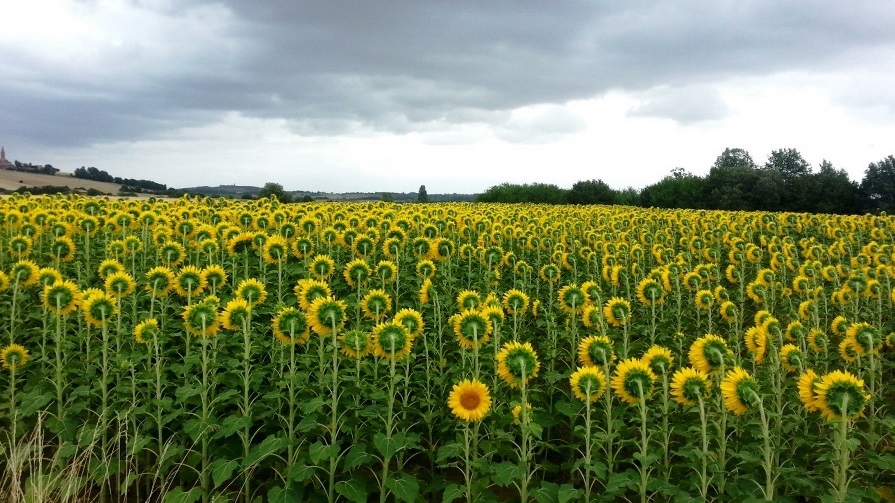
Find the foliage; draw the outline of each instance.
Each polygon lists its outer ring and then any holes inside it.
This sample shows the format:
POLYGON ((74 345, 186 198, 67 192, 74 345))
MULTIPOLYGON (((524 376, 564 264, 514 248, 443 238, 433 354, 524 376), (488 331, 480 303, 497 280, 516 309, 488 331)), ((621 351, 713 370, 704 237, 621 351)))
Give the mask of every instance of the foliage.
POLYGON ((263 186, 258 194, 258 198, 274 198, 283 203, 288 203, 292 202, 292 196, 284 190, 283 186, 280 184, 272 182, 268 182, 263 186))

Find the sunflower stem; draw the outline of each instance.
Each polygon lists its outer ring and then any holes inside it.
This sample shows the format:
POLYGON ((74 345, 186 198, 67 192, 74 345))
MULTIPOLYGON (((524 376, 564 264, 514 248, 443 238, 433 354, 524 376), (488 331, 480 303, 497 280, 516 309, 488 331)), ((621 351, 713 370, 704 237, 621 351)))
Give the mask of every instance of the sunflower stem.
POLYGON ((845 501, 848 491, 848 484, 849 450, 847 440, 849 415, 847 410, 849 397, 848 393, 843 393, 839 421, 839 430, 835 440, 838 457, 838 466, 834 476, 835 496, 837 501, 841 502, 845 501))

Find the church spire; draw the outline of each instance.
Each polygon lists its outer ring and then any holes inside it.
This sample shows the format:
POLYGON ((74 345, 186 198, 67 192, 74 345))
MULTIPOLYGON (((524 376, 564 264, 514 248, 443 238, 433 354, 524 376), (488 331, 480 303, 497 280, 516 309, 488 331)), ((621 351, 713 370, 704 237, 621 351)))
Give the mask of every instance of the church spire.
POLYGON ((5 153, 5 149, 4 147, 0 147, 0 160, 6 160, 5 153))

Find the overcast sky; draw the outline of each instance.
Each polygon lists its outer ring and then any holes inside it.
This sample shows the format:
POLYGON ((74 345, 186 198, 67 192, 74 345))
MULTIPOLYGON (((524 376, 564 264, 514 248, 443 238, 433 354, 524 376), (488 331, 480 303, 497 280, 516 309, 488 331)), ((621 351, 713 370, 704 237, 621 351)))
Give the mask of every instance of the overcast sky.
POLYGON ((430 193, 479 192, 501 182, 544 182, 569 188, 577 180, 601 179, 616 188, 641 187, 658 181, 676 166, 703 175, 726 146, 745 148, 760 165, 775 148, 796 148, 815 168, 825 158, 859 182, 867 166, 895 152, 895 1, 787 0, 466 1, 132 0, 2 0, 0 7, 0 141, 10 159, 52 165, 65 171, 91 165, 117 176, 150 179, 173 186, 280 183, 288 190, 415 192, 424 183, 430 193))

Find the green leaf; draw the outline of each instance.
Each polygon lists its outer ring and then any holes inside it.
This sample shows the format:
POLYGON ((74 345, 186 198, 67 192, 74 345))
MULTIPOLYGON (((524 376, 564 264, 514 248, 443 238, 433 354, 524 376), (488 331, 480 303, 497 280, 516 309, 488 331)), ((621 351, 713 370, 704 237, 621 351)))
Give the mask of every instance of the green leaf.
POLYGON ((396 434, 390 438, 386 437, 386 435, 380 432, 374 435, 374 444, 385 459, 389 459, 393 457, 404 444, 404 437, 401 433, 396 434))
POLYGON ((267 498, 267 503, 291 503, 303 500, 303 494, 294 488, 274 487, 268 491, 267 498))
POLYGON ((198 386, 192 385, 187 385, 176 388, 175 394, 177 401, 181 403, 185 401, 189 398, 201 394, 202 389, 198 386))
POLYGON ((369 491, 363 481, 357 478, 353 478, 347 481, 340 481, 335 486, 335 491, 348 500, 354 503, 366 503, 368 499, 369 491))
POLYGON ((302 405, 302 412, 305 414, 309 414, 315 412, 323 406, 325 402, 324 398, 320 397, 314 397, 302 405))
POLYGON ((214 488, 218 488, 231 477, 234 471, 239 467, 239 463, 234 460, 217 459, 208 466, 211 471, 214 488))
POLYGON ((310 479, 314 476, 315 471, 315 467, 310 466, 303 464, 298 464, 293 466, 292 480, 298 482, 302 482, 306 481, 310 479))
POLYGON ((288 446, 288 439, 279 437, 275 435, 271 435, 259 444, 253 447, 250 451, 248 457, 243 460, 242 467, 247 468, 256 464, 265 458, 281 451, 288 446))
POLYGON ((413 503, 416 499, 419 491, 419 482, 413 475, 402 473, 388 480, 386 485, 392 492, 396 499, 409 503, 413 503))
POLYGON ((519 471, 517 466, 515 463, 507 462, 501 462, 494 467, 495 469, 492 479, 497 485, 504 487, 510 486, 513 482, 519 478, 519 471))
POLYGON ((575 404, 565 400, 561 400, 556 403, 554 407, 556 411, 570 418, 574 418, 580 416, 581 408, 579 404, 575 404))
POLYGON ((344 464, 344 470, 350 470, 358 466, 368 463, 371 457, 366 451, 366 444, 355 444, 349 451, 345 457, 344 464))
POLYGON ((457 458, 459 459, 462 454, 463 450, 463 446, 456 442, 450 443, 439 448, 437 454, 437 462, 441 464, 448 460, 457 458))
POLYGON ((166 493, 163 499, 163 503, 194 503, 202 498, 202 488, 196 487, 188 491, 184 492, 182 488, 178 486, 172 490, 166 493))
POLYGON ((53 394, 49 392, 45 393, 41 393, 36 389, 31 392, 27 393, 22 397, 19 408, 19 412, 24 418, 40 410, 54 399, 53 394))
POLYGON ((465 494, 465 488, 458 484, 450 484, 445 488, 442 499, 442 503, 451 503, 455 500, 464 496, 465 494))
POLYGON ((316 465, 322 466, 321 461, 328 460, 337 455, 339 451, 339 445, 324 445, 319 441, 309 446, 309 455, 312 462, 316 465))
POLYGON ((226 438, 245 428, 247 426, 251 424, 251 418, 242 416, 228 416, 222 421, 221 428, 213 437, 215 439, 221 439, 226 438))

